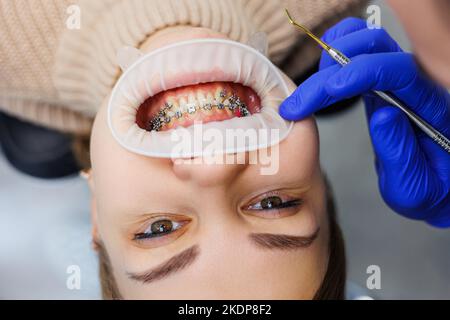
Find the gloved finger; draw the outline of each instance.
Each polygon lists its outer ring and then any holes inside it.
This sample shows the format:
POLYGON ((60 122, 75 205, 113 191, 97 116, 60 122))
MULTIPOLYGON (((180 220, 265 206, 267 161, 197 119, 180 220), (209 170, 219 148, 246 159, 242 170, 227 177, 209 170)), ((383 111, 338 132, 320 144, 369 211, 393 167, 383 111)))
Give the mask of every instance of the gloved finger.
MULTIPOLYGON (((383 29, 363 29, 358 31, 348 34, 335 40, 329 44, 333 47, 339 50, 350 58, 363 54, 389 52, 401 52, 402 50, 395 40, 383 29)), ((331 65, 337 64, 324 50, 322 53, 319 69, 327 68, 331 65)))
POLYGON ((410 218, 422 220, 429 218, 422 213, 420 209, 423 204, 440 200, 438 199, 429 199, 435 194, 427 192, 429 184, 436 185, 442 184, 427 163, 427 159, 421 149, 412 127, 407 117, 399 110, 393 107, 384 107, 375 111, 370 121, 369 129, 374 149, 377 159, 377 169, 379 177, 379 185, 381 194, 388 205, 395 211, 410 218))
POLYGON ((327 30, 321 39, 327 43, 331 43, 337 39, 354 32, 367 28, 367 24, 364 20, 357 18, 353 17, 349 17, 342 20, 327 30))
POLYGON ((372 70, 388 64, 392 60, 390 56, 384 55, 400 55, 400 53, 384 53, 382 54, 363 55, 355 57, 353 62, 344 67, 336 65, 331 66, 316 73, 301 84, 294 93, 283 102, 279 109, 281 116, 288 120, 298 121, 305 118, 316 112, 329 106, 339 101, 368 92, 375 87, 384 85, 384 83, 378 84, 378 77, 382 78, 381 80, 386 81, 386 86, 390 88, 397 88, 402 85, 406 85, 415 78, 414 66, 408 66, 403 60, 409 60, 411 56, 401 52, 401 65, 397 60, 392 68, 404 68, 401 73, 397 70, 390 76, 391 72, 387 66, 384 74, 379 75, 377 70, 372 70), (397 79, 402 76, 406 79, 400 81, 397 79))
POLYGON ((376 94, 368 93, 370 94, 365 94, 363 97, 366 113, 366 117, 368 121, 371 119, 373 112, 374 112, 381 107, 385 107, 387 103, 383 100, 375 95, 376 94))
MULTIPOLYGON (((448 135, 450 129, 448 124, 450 123, 450 97, 446 90, 437 86, 420 74, 411 54, 403 53, 379 53, 381 54, 364 55, 358 56, 353 59, 352 63, 342 68, 335 74, 329 78, 325 85, 326 92, 336 100, 341 100, 368 92, 372 90, 388 91, 393 93, 409 107, 413 111, 424 118, 444 134, 448 135)), ((316 107, 320 110, 324 105, 316 107)), ((312 94, 309 98, 315 100, 312 94)))
POLYGON ((303 119, 309 116, 321 108, 337 102, 336 99, 328 94, 325 88, 326 81, 342 67, 336 65, 318 72, 313 75, 304 82, 280 105, 279 110, 280 115, 287 120, 295 121, 303 119))

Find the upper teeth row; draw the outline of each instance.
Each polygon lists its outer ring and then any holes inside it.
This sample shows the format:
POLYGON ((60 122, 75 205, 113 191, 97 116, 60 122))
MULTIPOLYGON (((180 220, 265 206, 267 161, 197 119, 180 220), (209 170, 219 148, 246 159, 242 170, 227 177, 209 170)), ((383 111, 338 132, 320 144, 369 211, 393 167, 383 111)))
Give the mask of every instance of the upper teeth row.
POLYGON ((194 110, 194 106, 202 106, 217 105, 224 102, 227 95, 226 90, 222 89, 217 89, 214 96, 210 91, 206 94, 202 91, 198 91, 196 95, 190 94, 187 99, 183 97, 176 101, 170 98, 166 101, 165 107, 170 106, 175 106, 174 110, 175 109, 180 110, 184 113, 194 110))
POLYGON ((166 102, 164 106, 153 119, 148 122, 148 131, 159 131, 164 124, 170 123, 173 118, 179 119, 187 114, 192 114, 201 109, 206 110, 210 110, 214 107, 220 110, 226 108, 233 111, 239 108, 241 116, 248 116, 250 113, 246 105, 237 96, 233 94, 227 97, 227 93, 224 89, 216 92, 216 99, 198 99, 201 101, 193 101, 196 99, 188 99, 191 101, 187 103, 180 99, 180 103, 174 108, 174 102, 166 102))

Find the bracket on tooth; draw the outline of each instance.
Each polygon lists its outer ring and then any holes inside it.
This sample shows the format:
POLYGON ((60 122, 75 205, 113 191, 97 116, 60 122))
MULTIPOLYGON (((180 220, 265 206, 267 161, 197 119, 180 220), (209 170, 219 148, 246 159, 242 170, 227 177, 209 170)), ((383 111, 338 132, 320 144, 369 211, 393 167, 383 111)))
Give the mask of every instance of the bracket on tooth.
POLYGON ((190 114, 192 114, 196 112, 196 106, 194 105, 189 105, 187 108, 187 112, 190 114))
POLYGON ((246 107, 242 107, 242 105, 239 109, 241 118, 242 117, 245 117, 250 115, 250 113, 246 107))
MULTIPOLYGON (((212 110, 213 104, 209 103, 204 104, 202 107, 198 107, 192 104, 187 106, 184 110, 169 111, 174 105, 167 103, 164 106, 153 119, 149 121, 148 126, 148 131, 160 131, 163 125, 170 123, 173 118, 179 119, 183 117, 184 114, 192 114, 201 109, 206 110, 212 110)), ((227 98, 229 102, 226 106, 224 102, 219 102, 214 105, 217 109, 222 110, 226 107, 231 111, 238 117, 245 117, 251 115, 246 105, 240 100, 241 99, 234 94, 227 98)), ((226 92, 227 91, 223 90, 219 93, 222 98, 226 98, 226 92)))
POLYGON ((182 112, 178 110, 175 112, 175 116, 178 120, 179 119, 182 117, 182 112))
POLYGON ((159 117, 155 117, 155 118, 149 121, 148 127, 148 131, 160 131, 162 125, 161 121, 159 117))

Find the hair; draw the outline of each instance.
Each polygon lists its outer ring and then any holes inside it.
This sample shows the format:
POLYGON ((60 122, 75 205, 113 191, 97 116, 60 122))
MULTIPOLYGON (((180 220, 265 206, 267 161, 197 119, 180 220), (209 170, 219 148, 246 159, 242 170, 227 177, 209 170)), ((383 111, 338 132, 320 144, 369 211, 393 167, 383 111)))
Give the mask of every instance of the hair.
MULTIPOLYGON (((344 241, 341 230, 338 224, 336 210, 332 193, 329 183, 325 178, 326 187, 327 203, 326 207, 327 209, 329 225, 329 256, 327 270, 323 280, 313 299, 316 300, 341 300, 345 299, 346 267, 346 261, 344 241)), ((106 300, 114 300, 122 298, 113 275, 111 263, 107 253, 102 243, 97 241, 95 246, 98 253, 99 263, 99 274, 102 294, 102 298, 106 300)))
POLYGON ((328 243, 329 257, 327 270, 321 285, 315 295, 314 300, 345 300, 346 268, 346 260, 345 245, 343 235, 337 219, 337 212, 331 187, 326 177, 324 179, 326 184, 327 208, 329 227, 329 245, 328 243))

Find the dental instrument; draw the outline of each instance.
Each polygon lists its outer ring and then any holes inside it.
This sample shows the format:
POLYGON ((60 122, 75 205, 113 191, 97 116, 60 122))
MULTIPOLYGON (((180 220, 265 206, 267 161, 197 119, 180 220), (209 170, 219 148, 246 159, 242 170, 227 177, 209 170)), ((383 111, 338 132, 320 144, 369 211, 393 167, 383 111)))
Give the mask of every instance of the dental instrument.
MULTIPOLYGON (((381 91, 374 90, 373 92, 379 97, 389 103, 397 107, 407 115, 410 120, 414 123, 426 134, 446 151, 450 154, 450 140, 448 139, 440 132, 418 115, 412 111, 402 102, 396 97, 393 94, 381 91)), ((314 40, 337 62, 342 66, 349 64, 352 61, 340 51, 326 43, 315 35, 306 27, 296 22, 292 17, 286 8, 285 11, 291 24, 305 32, 310 37, 314 40)))

